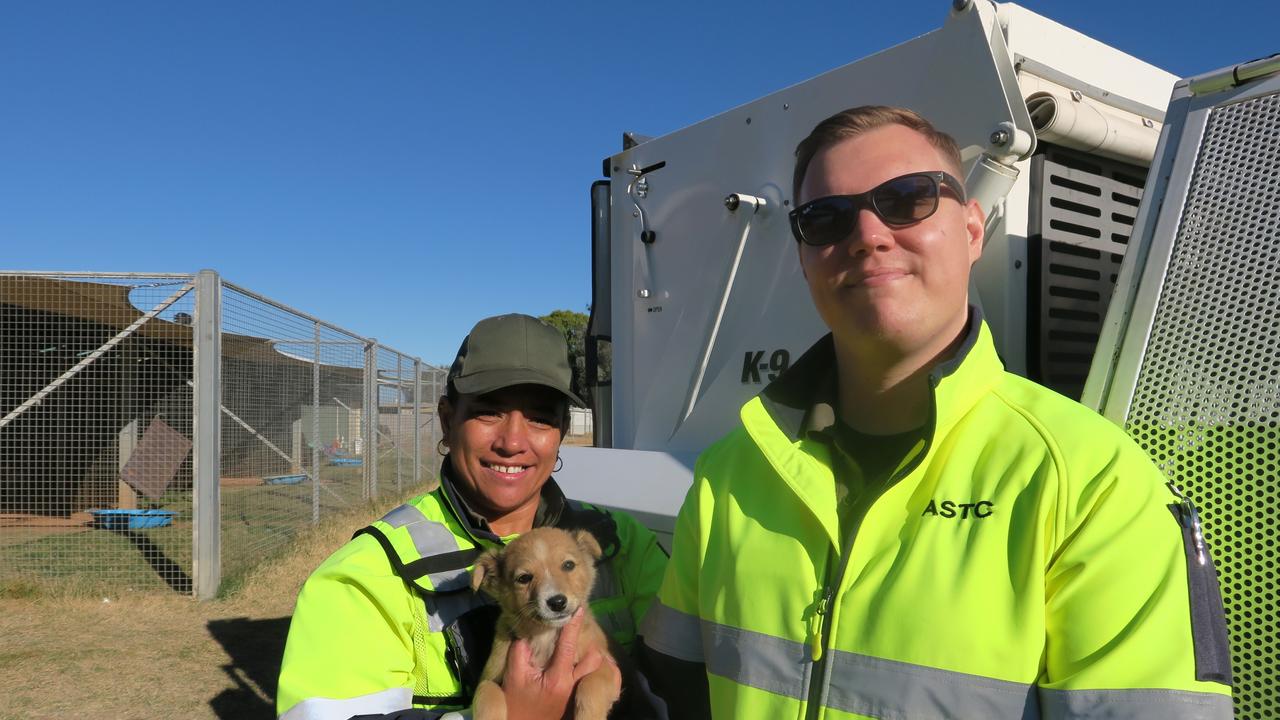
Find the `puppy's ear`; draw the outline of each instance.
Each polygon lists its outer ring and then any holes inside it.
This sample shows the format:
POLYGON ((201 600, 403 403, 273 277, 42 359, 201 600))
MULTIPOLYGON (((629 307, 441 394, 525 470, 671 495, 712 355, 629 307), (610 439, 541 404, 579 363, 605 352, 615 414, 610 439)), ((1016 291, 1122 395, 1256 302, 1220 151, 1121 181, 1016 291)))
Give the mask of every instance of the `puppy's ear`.
POLYGON ((573 535, 580 549, 595 561, 599 561, 604 554, 598 542, 592 533, 584 529, 573 530, 573 535))
POLYGON ((488 550, 478 558, 471 574, 471 587, 473 591, 478 591, 487 585, 491 586, 498 581, 499 573, 499 553, 495 550, 488 550))

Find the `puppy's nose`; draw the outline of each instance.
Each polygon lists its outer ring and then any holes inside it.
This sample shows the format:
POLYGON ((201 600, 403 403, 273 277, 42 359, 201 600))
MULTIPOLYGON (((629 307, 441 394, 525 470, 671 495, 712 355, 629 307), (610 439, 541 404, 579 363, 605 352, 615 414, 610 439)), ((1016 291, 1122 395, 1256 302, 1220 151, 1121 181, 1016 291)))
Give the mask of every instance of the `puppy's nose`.
POLYGON ((565 595, 561 594, 559 594, 549 597, 545 601, 546 605, 552 610, 558 612, 563 611, 567 604, 567 599, 565 595))

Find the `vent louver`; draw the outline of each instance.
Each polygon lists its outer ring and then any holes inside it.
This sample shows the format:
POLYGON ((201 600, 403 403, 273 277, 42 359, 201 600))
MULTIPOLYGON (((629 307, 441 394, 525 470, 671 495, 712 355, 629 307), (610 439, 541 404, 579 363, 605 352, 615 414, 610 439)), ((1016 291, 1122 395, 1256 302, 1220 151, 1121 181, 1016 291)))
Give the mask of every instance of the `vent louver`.
POLYGON ((1048 145, 1045 152, 1032 158, 1029 254, 1029 374, 1033 379, 1071 398, 1080 397, 1140 202, 1145 169, 1048 145))

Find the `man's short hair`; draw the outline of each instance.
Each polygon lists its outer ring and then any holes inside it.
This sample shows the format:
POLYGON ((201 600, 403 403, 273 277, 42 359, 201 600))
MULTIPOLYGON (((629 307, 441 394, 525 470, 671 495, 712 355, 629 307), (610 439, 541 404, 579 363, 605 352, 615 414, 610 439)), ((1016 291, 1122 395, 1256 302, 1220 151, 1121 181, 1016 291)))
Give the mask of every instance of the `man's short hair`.
POLYGON ((907 108, 872 105, 864 105, 842 111, 818 123, 804 140, 799 143, 795 151, 796 159, 793 177, 793 203, 799 206, 801 186, 813 157, 821 150, 842 141, 883 126, 900 125, 919 132, 935 147, 952 167, 946 169, 958 176, 962 174, 962 162, 959 148, 954 138, 934 127, 926 118, 907 108))

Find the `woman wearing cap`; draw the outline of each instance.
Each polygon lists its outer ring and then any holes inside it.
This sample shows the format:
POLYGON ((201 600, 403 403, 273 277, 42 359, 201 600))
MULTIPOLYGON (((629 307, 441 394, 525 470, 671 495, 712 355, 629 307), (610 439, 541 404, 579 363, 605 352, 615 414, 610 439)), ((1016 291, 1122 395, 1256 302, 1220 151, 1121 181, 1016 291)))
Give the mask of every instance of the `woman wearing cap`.
MULTIPOLYGON (((605 549, 591 605, 597 619, 607 632, 629 649, 636 628, 661 582, 666 559, 653 534, 623 513, 607 512, 565 498, 551 477, 568 421, 570 403, 583 404, 571 391, 566 343, 558 330, 525 314, 482 319, 464 340, 448 376, 447 394, 439 404, 444 459, 438 489, 413 499, 362 530, 317 569, 302 588, 292 620, 280 677, 276 708, 283 719, 344 720, 353 716, 396 718, 463 718, 491 643, 497 608, 470 589, 469 571, 478 554, 534 527, 587 528, 605 549)), ((578 678, 600 666, 599 655, 587 656, 574 668, 566 652, 542 674, 530 664, 527 646, 515 644, 505 685, 511 718, 560 718, 578 678)), ((562 643, 575 640, 577 621, 563 634, 562 643)))

